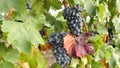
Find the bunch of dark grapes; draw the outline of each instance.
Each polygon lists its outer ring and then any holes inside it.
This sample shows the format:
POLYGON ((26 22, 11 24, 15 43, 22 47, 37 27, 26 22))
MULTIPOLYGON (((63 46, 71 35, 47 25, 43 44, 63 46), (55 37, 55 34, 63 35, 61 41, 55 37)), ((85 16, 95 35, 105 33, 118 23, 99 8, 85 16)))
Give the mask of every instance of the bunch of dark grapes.
POLYGON ((43 27, 39 32, 41 36, 45 36, 45 32, 43 27))
POLYGON ((72 34, 77 36, 82 33, 82 28, 84 21, 84 19, 82 15, 82 9, 78 3, 76 6, 72 7, 66 7, 64 10, 64 15, 63 13, 64 19, 67 19, 69 28, 71 33, 72 34))
POLYGON ((109 40, 109 44, 113 46, 114 48, 115 46, 115 45, 113 41, 114 31, 113 33, 114 27, 108 27, 108 32, 109 40))
POLYGON ((108 27, 108 32, 110 40, 112 40, 114 34, 113 31, 113 27, 108 27))
POLYGON ((3 33, 0 29, 0 38, 1 40, 2 36, 3 33))
POLYGON ((70 64, 71 59, 69 55, 67 55, 67 53, 65 49, 63 48, 64 44, 63 38, 65 37, 67 33, 63 32, 59 32, 57 33, 53 33, 49 39, 48 40, 49 44, 53 46, 54 47, 53 52, 55 57, 57 61, 63 68, 67 68, 67 65, 70 64))

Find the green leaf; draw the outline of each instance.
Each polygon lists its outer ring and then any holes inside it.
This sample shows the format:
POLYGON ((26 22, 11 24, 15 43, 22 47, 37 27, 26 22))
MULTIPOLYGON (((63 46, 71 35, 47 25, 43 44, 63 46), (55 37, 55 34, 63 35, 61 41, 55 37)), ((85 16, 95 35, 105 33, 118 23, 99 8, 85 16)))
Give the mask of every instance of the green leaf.
MULTIPOLYGON (((50 5, 51 6, 55 8, 55 9, 59 9, 62 8, 62 3, 58 0, 56 0, 52 1, 54 0, 48 0, 50 5)), ((47 4, 46 3, 46 5, 47 5, 47 4)))
POLYGON ((37 68, 47 68, 47 60, 42 54, 39 50, 38 48, 32 47, 32 49, 31 56, 32 54, 31 58, 36 58, 34 60, 36 64, 37 62, 37 68))
POLYGON ((100 48, 99 53, 99 57, 104 59, 105 57, 106 60, 110 60, 111 56, 113 52, 113 47, 108 45, 105 45, 105 44, 100 48))
MULTIPOLYGON (((114 17, 112 21, 114 26, 117 33, 120 33, 120 18, 116 16, 117 17, 114 17)), ((120 38, 120 37, 119 36, 119 38, 120 38)))
POLYGON ((87 12, 90 16, 95 16, 96 14, 96 10, 97 8, 94 4, 90 3, 87 2, 85 5, 85 7, 84 7, 87 12))
POLYGON ((110 68, 115 68, 116 62, 115 58, 111 57, 111 59, 109 61, 110 68))
POLYGON ((95 49, 97 52, 103 45, 103 40, 101 35, 97 35, 97 36, 92 37, 87 40, 89 40, 93 42, 95 49))
POLYGON ((82 0, 75 0, 73 1, 77 4, 83 5, 84 7, 84 8, 90 16, 95 16, 96 14, 97 7, 96 6, 94 2, 96 1, 92 0, 86 0, 88 1, 82 0))
POLYGON ((98 25, 97 24, 97 29, 98 33, 103 34, 108 34, 107 28, 106 28, 105 24, 101 23, 98 25))
POLYGON ((74 58, 72 58, 71 62, 70 67, 75 68, 76 68, 79 63, 79 60, 74 58))
POLYGON ((15 68, 15 67, 12 63, 4 61, 0 61, 0 68, 9 68, 7 67, 11 68, 15 68))
POLYGON ((33 2, 32 5, 32 9, 36 11, 37 14, 41 13, 45 13, 46 11, 46 10, 43 5, 43 1, 41 0, 37 0, 33 2))
MULTIPOLYGON (((54 26, 54 29, 56 32, 64 30, 63 26, 64 26, 62 21, 56 20, 56 18, 49 14, 45 14, 46 18, 46 20, 48 23, 49 24, 52 26, 54 26), (62 28, 62 29, 61 30, 61 28, 62 28)), ((53 30, 52 29, 52 31, 53 31, 53 30)))
POLYGON ((49 0, 44 0, 43 8, 44 7, 48 12, 50 8, 49 0))
POLYGON ((17 50, 12 48, 11 46, 7 47, 3 44, 5 43, 0 43, 0 54, 2 58, 6 61, 10 62, 14 64, 17 62, 18 62, 20 56, 18 51, 17 50))
POLYGON ((120 41, 119 43, 120 40, 114 40, 116 41, 116 45, 120 50, 120 41))
POLYGON ((1 0, 0 3, 0 12, 7 12, 12 8, 16 9, 15 10, 15 11, 20 12, 21 12, 25 11, 26 7, 26 0, 1 0), (9 3, 9 4, 8 5, 8 3, 9 3))
MULTIPOLYGON (((75 5, 75 4, 74 0, 66 0, 66 2, 73 6, 75 5)), ((75 1, 76 1, 77 0, 75 0, 75 1)), ((77 4, 78 4, 78 3, 77 2, 77 4)))
POLYGON ((119 12, 120 14, 120 6, 119 8, 120 4, 120 0, 116 0, 117 9, 119 12))
POLYGON ((84 63, 80 58, 79 65, 75 68, 84 68, 85 67, 84 63))
POLYGON ((24 52, 20 53, 20 60, 19 58, 20 62, 19 60, 20 63, 27 62, 28 61, 30 57, 29 54, 23 53, 24 52))
POLYGON ((30 56, 28 63, 29 61, 30 68, 37 68, 37 61, 35 57, 35 56, 31 57, 30 56))
POLYGON ((83 5, 85 1, 83 0, 74 0, 75 4, 79 4, 83 3, 83 5))
POLYGON ((91 64, 91 68, 105 68, 104 64, 103 64, 100 62, 96 62, 93 60, 91 64))
POLYGON ((58 63, 54 63, 50 68, 61 68, 61 67, 58 63))
POLYGON ((99 4, 98 8, 99 6, 99 12, 102 23, 105 17, 106 8, 105 5, 101 4, 99 4))
POLYGON ((33 45, 37 47, 39 46, 37 45, 41 44, 39 43, 44 44, 44 42, 39 33, 37 28, 36 29, 35 24, 36 26, 39 24, 30 20, 32 19, 29 20, 25 19, 28 20, 23 23, 20 23, 12 21, 4 21, 2 25, 2 28, 3 32, 8 32, 7 39, 8 43, 11 44, 12 44, 12 46, 16 48, 21 52, 25 52, 29 53, 31 50, 31 45, 33 45))

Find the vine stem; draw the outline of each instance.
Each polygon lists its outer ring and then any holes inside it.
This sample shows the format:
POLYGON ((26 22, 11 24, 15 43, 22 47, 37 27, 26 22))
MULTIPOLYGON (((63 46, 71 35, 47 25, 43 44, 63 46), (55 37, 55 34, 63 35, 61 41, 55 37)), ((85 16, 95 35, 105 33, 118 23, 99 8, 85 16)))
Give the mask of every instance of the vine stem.
POLYGON ((9 20, 10 18, 10 17, 14 11, 16 9, 12 8, 11 8, 7 16, 6 15, 6 20, 9 20))
POLYGON ((63 0, 64 7, 66 8, 66 0, 63 0))
POLYGON ((45 34, 46 38, 48 38, 49 37, 46 31, 45 27, 43 27, 43 30, 45 34))
POLYGON ((86 31, 87 34, 88 32, 88 28, 86 22, 84 22, 84 26, 86 31))

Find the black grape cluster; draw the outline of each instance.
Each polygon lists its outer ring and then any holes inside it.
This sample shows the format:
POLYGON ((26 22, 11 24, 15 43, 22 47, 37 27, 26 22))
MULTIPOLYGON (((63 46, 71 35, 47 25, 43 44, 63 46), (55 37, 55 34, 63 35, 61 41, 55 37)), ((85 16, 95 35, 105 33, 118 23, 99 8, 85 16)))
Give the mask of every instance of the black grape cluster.
POLYGON ((64 38, 67 33, 63 32, 59 32, 57 33, 53 33, 49 39, 48 40, 49 44, 53 46, 54 47, 53 52, 55 57, 57 61, 63 68, 67 68, 67 65, 70 64, 71 59, 69 55, 68 57, 66 50, 63 48, 64 44, 63 38, 64 38))
POLYGON ((2 35, 3 33, 0 29, 0 38, 2 38, 2 35))
POLYGON ((114 34, 113 31, 113 27, 108 27, 108 32, 110 40, 112 40, 114 34))
POLYGON ((108 27, 108 32, 109 40, 109 44, 113 46, 114 48, 115 46, 115 45, 113 41, 114 32, 112 31, 114 31, 114 27, 108 27))
POLYGON ((45 32, 43 27, 39 32, 41 36, 45 36, 45 32))
POLYGON ((82 9, 78 3, 76 6, 72 7, 66 7, 64 10, 64 15, 63 13, 64 19, 67 19, 69 28, 71 33, 72 34, 77 36, 82 33, 82 28, 84 21, 84 19, 82 15, 82 9))

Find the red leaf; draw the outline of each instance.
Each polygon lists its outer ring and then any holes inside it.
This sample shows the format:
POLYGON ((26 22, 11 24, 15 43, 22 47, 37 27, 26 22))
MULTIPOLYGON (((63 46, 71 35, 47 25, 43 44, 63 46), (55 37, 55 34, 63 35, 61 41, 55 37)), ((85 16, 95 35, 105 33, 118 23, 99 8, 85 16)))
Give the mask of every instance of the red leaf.
POLYGON ((86 34, 81 34, 77 37, 75 39, 72 35, 68 34, 64 37, 64 47, 66 50, 68 55, 72 57, 83 57, 89 54, 94 54, 95 52, 95 50, 92 43, 88 42, 86 42, 87 39, 93 35, 90 33, 84 33, 86 34))
POLYGON ((75 48, 76 56, 79 57, 83 57, 89 54, 94 54, 95 52, 95 50, 92 43, 88 42, 86 42, 87 39, 93 35, 90 33, 86 33, 84 34, 80 34, 77 38, 76 36, 75 48))
POLYGON ((86 43, 84 46, 85 49, 88 54, 94 54, 95 52, 95 50, 92 43, 86 43))
POLYGON ((83 46, 77 45, 75 45, 76 56, 79 57, 83 57, 87 55, 87 53, 83 46))
POLYGON ((69 55, 72 53, 72 49, 74 46, 75 42, 75 38, 73 37, 71 36, 73 35, 67 34, 64 38, 64 47, 69 55))

